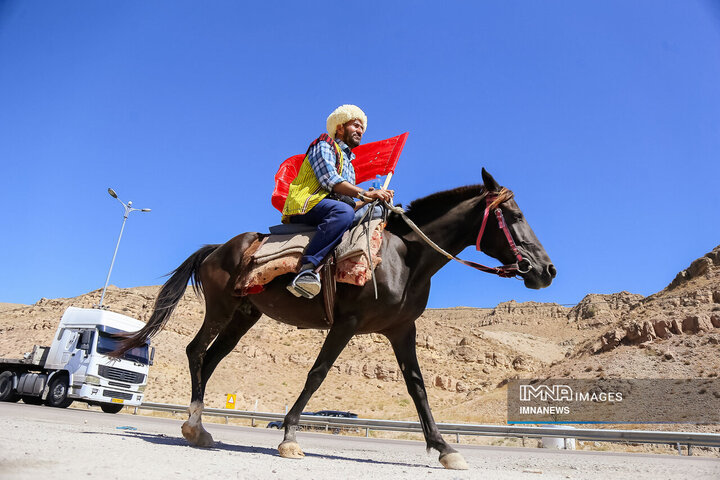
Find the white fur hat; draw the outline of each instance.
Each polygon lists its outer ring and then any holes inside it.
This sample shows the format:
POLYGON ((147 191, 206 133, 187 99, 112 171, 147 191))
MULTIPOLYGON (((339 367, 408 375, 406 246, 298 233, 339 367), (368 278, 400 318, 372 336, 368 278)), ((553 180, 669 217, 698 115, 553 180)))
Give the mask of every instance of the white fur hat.
POLYGON ((365 131, 367 130, 367 116, 358 106, 346 104, 348 105, 343 105, 334 110, 327 119, 327 133, 334 139, 337 127, 355 119, 359 119, 362 123, 365 131))

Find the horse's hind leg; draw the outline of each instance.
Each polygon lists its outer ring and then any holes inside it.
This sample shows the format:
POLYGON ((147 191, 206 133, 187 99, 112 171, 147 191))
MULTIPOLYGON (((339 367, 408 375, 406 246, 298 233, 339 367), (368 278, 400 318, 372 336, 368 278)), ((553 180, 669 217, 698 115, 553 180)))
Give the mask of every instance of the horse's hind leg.
POLYGON ((210 447, 214 444, 211 435, 203 428, 201 418, 204 405, 204 391, 206 382, 203 382, 202 370, 209 346, 218 335, 220 331, 224 330, 230 323, 232 315, 218 308, 216 303, 206 301, 206 312, 203 324, 195 337, 186 348, 190 372, 191 384, 191 402, 189 408, 189 418, 182 426, 181 430, 184 437, 193 445, 204 447, 210 447))
POLYGON ((424 383, 417 358, 416 351, 416 331, 414 323, 397 331, 386 334, 390 341, 406 383, 407 389, 415 404, 426 441, 427 449, 434 448, 440 452, 439 460, 445 468, 452 469, 467 470, 468 466, 461 454, 454 449, 442 438, 431 412, 424 383))
POLYGON ((249 302, 243 301, 231 317, 218 314, 206 316, 203 326, 194 339, 187 347, 187 352, 190 366, 192 389, 191 403, 189 409, 189 419, 183 425, 181 429, 184 437, 193 445, 204 447, 211 447, 214 443, 211 435, 206 431, 202 425, 201 417, 204 406, 204 395, 207 382, 219 363, 237 344, 240 339, 257 321, 261 315, 249 302), (213 346, 208 347, 211 341, 213 346))
POLYGON ((329 331, 327 336, 315 363, 308 374, 304 389, 284 419, 285 432, 283 441, 278 447, 279 454, 283 457, 290 458, 302 458, 304 454, 296 440, 296 432, 301 414, 314 392, 319 388, 333 364, 354 334, 358 323, 354 320, 343 322, 336 321, 329 331))

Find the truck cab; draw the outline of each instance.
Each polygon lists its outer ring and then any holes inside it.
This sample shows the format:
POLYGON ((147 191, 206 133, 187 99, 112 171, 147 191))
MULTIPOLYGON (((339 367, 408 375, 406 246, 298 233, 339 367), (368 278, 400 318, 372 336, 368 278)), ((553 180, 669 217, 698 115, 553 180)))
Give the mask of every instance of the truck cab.
MULTIPOLYGON (((49 369, 65 370, 68 374, 69 398, 80 399, 99 404, 121 405, 118 410, 124 405, 136 406, 141 404, 154 349, 147 344, 128 351, 120 358, 108 357, 107 353, 115 349, 117 342, 111 334, 136 331, 143 327, 144 323, 130 317, 106 310, 69 307, 61 319, 55 339, 49 351, 45 365, 49 369)), ((48 395, 61 392, 50 391, 48 395)))
POLYGON ((51 406, 66 407, 75 400, 101 406, 104 412, 118 413, 124 405, 137 406, 142 403, 150 366, 154 355, 154 348, 147 344, 127 351, 119 359, 106 355, 117 347, 117 341, 112 334, 136 331, 144 326, 143 322, 121 314, 101 309, 89 309, 70 307, 63 314, 50 347, 38 347, 24 359, 14 362, 5 359, 0 365, 0 370, 10 369, 10 374, 2 373, 5 379, 11 379, 16 394, 27 403, 44 403, 51 406))

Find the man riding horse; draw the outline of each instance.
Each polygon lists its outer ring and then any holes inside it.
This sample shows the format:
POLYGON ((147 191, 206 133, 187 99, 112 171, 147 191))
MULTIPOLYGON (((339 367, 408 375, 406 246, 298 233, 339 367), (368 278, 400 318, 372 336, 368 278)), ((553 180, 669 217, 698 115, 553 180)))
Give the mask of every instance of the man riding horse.
POLYGON ((297 297, 313 298, 320 292, 321 286, 318 269, 324 259, 340 241, 343 235, 352 225, 357 216, 354 212, 373 200, 390 201, 395 193, 391 190, 377 189, 364 190, 355 185, 355 173, 352 162, 356 155, 351 151, 359 145, 367 126, 367 115, 356 105, 342 105, 330 114, 327 120, 327 134, 323 134, 310 144, 297 176, 289 186, 289 192, 283 208, 282 223, 308 224, 316 227, 316 233, 308 245, 301 260, 300 272, 286 288, 297 297))
MULTIPOLYGON (((183 297, 190 281, 205 298, 205 316, 202 327, 186 349, 190 371, 190 391, 189 418, 181 427, 182 434, 192 445, 210 447, 214 445, 213 437, 202 425, 206 385, 221 360, 233 350, 241 339, 264 315, 291 326, 328 330, 322 346, 299 395, 283 421, 284 435, 277 452, 284 458, 302 458, 304 454, 296 438, 302 414, 313 395, 322 384, 340 354, 355 335, 377 333, 388 339, 419 417, 427 448, 437 450, 441 464, 448 469, 468 469, 466 461, 443 437, 432 414, 417 355, 417 334, 415 322, 426 309, 433 275, 452 260, 504 277, 519 276, 528 288, 543 288, 550 285, 557 271, 514 199, 513 193, 501 185, 482 168, 483 185, 471 185, 436 193, 411 202, 406 212, 396 208, 388 215, 379 253, 383 261, 374 273, 377 283, 377 296, 373 287, 341 285, 335 290, 338 299, 333 308, 334 322, 328 326, 326 304, 319 298, 308 300, 288 295, 286 289, 287 276, 279 276, 255 294, 236 290, 246 253, 269 235, 259 232, 244 232, 221 244, 203 246, 178 266, 158 294, 152 313, 145 326, 137 332, 120 336, 122 342, 111 355, 117 356, 130 349, 143 345, 162 329, 183 297), (471 245, 503 263, 501 267, 486 267, 456 258, 458 254, 471 245)), ((299 279, 318 280, 313 271, 350 222, 354 208, 328 197, 332 194, 342 194, 350 197, 389 200, 394 192, 378 190, 364 192, 354 185, 352 149, 359 144, 367 124, 366 116, 356 107, 342 106, 328 118, 328 131, 309 147, 296 180, 292 184, 284 212, 285 222, 311 222, 319 231, 314 244, 306 251, 305 264, 299 279), (314 169, 311 163, 325 164, 325 169, 314 169)), ((251 383, 263 366, 258 360, 257 369, 244 380, 251 383)))

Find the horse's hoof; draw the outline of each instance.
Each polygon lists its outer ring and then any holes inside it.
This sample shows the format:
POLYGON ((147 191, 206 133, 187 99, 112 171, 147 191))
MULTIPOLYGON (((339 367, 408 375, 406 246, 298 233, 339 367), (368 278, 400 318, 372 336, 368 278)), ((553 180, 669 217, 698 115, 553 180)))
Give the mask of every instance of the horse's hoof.
POLYGON ((461 454, 457 452, 453 452, 444 455, 440 455, 439 460, 442 465, 447 469, 462 470, 467 470, 469 469, 468 465, 461 454))
POLYGON ((204 428, 196 426, 191 426, 187 421, 182 425, 181 430, 183 435, 186 440, 193 445, 198 447, 209 448, 214 446, 214 441, 211 435, 204 428))
POLYGON ((281 457, 288 458, 302 458, 305 456, 298 443, 293 441, 287 441, 281 443, 278 447, 278 451, 281 457))

